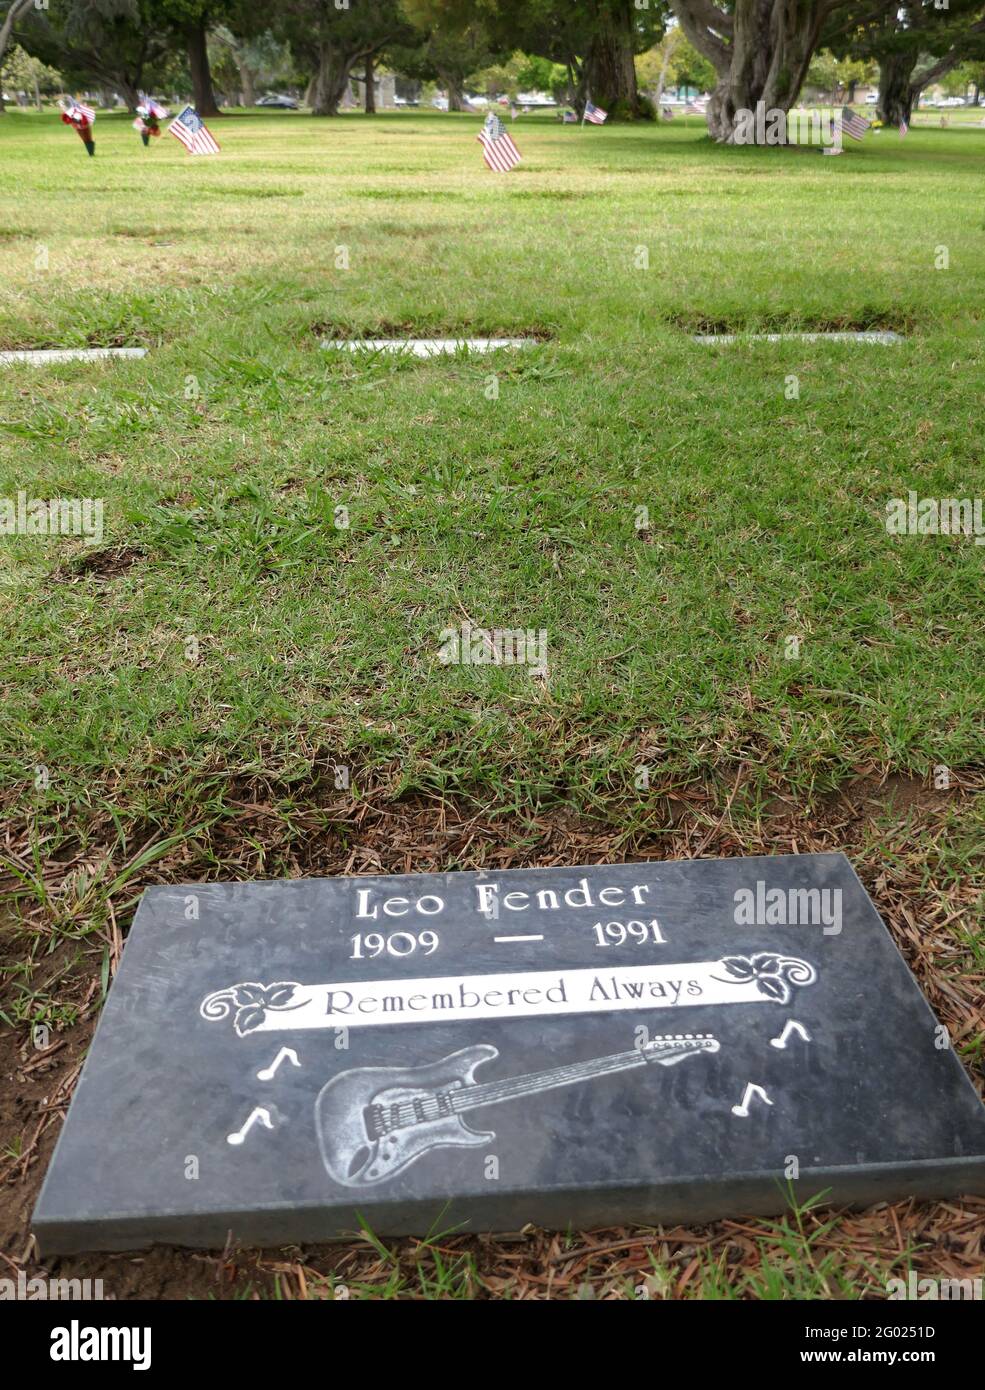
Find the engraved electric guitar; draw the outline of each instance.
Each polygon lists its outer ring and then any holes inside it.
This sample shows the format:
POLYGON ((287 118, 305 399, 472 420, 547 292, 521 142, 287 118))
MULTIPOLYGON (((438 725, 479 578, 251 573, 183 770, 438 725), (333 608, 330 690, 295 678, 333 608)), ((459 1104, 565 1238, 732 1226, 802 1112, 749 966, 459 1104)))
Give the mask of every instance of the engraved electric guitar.
POLYGON ((485 1043, 467 1047, 431 1065, 404 1069, 366 1068, 344 1071, 325 1084, 316 1101, 315 1120, 324 1164, 329 1175, 343 1187, 363 1187, 383 1182, 398 1174, 426 1152, 439 1146, 486 1146, 496 1135, 470 1130, 461 1116, 468 1111, 648 1064, 670 1066, 698 1053, 719 1051, 719 1042, 711 1035, 687 1034, 658 1037, 642 1048, 483 1084, 474 1081, 476 1067, 499 1056, 496 1048, 485 1043))

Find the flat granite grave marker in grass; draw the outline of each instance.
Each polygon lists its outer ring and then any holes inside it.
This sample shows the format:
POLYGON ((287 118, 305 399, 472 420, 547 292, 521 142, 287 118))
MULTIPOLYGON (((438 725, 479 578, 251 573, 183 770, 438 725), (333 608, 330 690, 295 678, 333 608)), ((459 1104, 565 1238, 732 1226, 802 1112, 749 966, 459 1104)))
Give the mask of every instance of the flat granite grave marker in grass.
POLYGON ((888 331, 859 331, 793 332, 757 334, 709 334, 695 335, 692 341, 704 345, 729 345, 745 342, 845 342, 884 345, 892 345, 905 341, 901 335, 888 331))
POLYGON ((821 854, 509 871, 155 887, 144 894, 33 1218, 43 1254, 145 1246, 308 1243, 356 1232, 362 1219, 385 1236, 443 1230, 515 1230, 530 1222, 554 1228, 701 1220, 782 1210, 789 1182, 799 1201, 823 1192, 840 1204, 985 1191, 985 1109, 845 856, 821 854))
POLYGON ((94 361, 115 358, 143 358, 148 350, 143 347, 104 347, 102 348, 91 348, 20 350, 0 351, 0 364, 9 365, 20 362, 35 365, 43 365, 73 361, 94 361))
POLYGON ((324 339, 320 345, 322 349, 356 352, 395 354, 406 354, 424 358, 443 355, 453 355, 459 352, 484 354, 505 349, 521 348, 538 345, 537 338, 515 338, 441 339, 396 339, 358 340, 324 339))

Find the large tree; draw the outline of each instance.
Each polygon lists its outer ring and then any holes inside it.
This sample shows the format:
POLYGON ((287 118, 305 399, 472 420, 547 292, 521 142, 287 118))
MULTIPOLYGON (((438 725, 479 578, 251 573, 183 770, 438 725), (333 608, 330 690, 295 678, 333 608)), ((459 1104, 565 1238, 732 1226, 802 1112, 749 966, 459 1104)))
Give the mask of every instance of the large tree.
MULTIPOLYGON (((634 60, 636 55, 645 52, 662 34, 666 15, 664 0, 647 0, 645 8, 631 0, 484 0, 493 9, 488 21, 495 41, 547 59, 566 68, 575 106, 581 111, 587 97, 617 118, 649 114, 649 107, 639 96, 634 60)), ((440 0, 444 4, 456 4, 461 0, 440 0)))
POLYGON ((404 0, 404 9, 413 26, 406 44, 387 48, 388 61, 404 76, 418 80, 439 82, 446 91, 450 111, 465 110, 465 86, 468 79, 477 72, 509 57, 510 51, 494 44, 485 25, 448 10, 439 0, 404 0))
POLYGON ((313 115, 335 116, 355 68, 378 56, 387 47, 407 41, 414 34, 397 0, 350 0, 341 8, 341 0, 282 0, 270 20, 275 34, 289 42, 294 53, 312 74, 308 95, 313 115))
MULTIPOLYGON (((812 58, 824 32, 839 32, 848 27, 851 0, 714 0, 668 0, 689 41, 714 65, 718 79, 706 114, 710 135, 719 142, 733 141, 738 111, 754 111, 759 101, 769 110, 789 111, 800 93, 812 58)), ((888 13, 899 0, 870 0, 869 10, 874 14, 888 13)))
POLYGON ((156 11, 170 26, 186 54, 195 108, 200 116, 221 116, 215 93, 208 50, 208 33, 220 24, 228 24, 238 35, 257 25, 261 14, 255 11, 252 26, 249 7, 245 0, 240 4, 235 0, 156 0, 156 11))
POLYGON ((878 113, 884 122, 895 125, 908 121, 922 91, 968 60, 985 56, 985 6, 981 0, 949 0, 947 8, 939 8, 930 0, 920 0, 892 6, 890 10, 874 14, 863 0, 857 0, 849 26, 831 37, 830 46, 838 53, 879 62, 879 88, 878 113))
POLYGON ((32 3, 19 26, 20 42, 29 53, 62 72, 71 84, 100 86, 120 95, 131 110, 135 110, 141 92, 168 61, 174 45, 174 38, 159 16, 159 6, 152 0, 60 0, 59 5, 36 10, 32 3))
POLYGON ((645 52, 662 33, 663 27, 657 7, 637 8, 631 0, 581 0, 586 10, 587 33, 583 69, 586 96, 615 116, 634 117, 645 113, 638 91, 635 63, 636 54, 645 52))

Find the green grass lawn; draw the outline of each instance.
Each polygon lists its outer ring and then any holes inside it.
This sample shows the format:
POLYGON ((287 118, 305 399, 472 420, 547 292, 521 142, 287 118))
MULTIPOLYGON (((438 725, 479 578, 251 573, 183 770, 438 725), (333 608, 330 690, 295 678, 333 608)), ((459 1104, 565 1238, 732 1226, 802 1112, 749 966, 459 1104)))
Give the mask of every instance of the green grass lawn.
MULTIPOLYGON (((883 525, 888 498, 982 496, 982 316, 985 303, 985 129, 885 131, 831 160, 810 149, 715 148, 698 122, 580 129, 524 117, 512 128, 524 163, 507 177, 484 170, 473 118, 419 112, 321 121, 287 112, 216 120, 221 157, 192 159, 167 134, 145 151, 124 117, 98 116, 95 160, 54 116, 13 111, 0 120, 0 348, 147 344, 140 362, 0 368, 0 496, 104 498, 106 534, 98 546, 75 539, 0 538, 0 777, 14 908, 34 912, 31 952, 126 924, 134 895, 162 865, 176 878, 289 873, 314 832, 358 842, 357 823, 328 810, 336 763, 350 767, 355 797, 386 807, 412 794, 503 820, 505 842, 536 817, 567 816, 608 827, 624 844, 669 833, 662 793, 705 789, 712 826, 725 809, 751 817, 779 795, 802 808, 861 774, 927 778, 937 763, 970 780, 982 766, 982 548, 964 536, 891 537, 883 525), (319 350, 320 336, 538 334, 537 346, 493 359, 369 360, 319 350), (463 624, 547 630, 547 676, 520 667, 442 665, 441 630, 463 624), (892 327, 907 336, 897 347, 794 343, 701 347, 689 335, 708 326, 740 330, 892 327), (261 802, 267 820, 243 820, 261 802)), ((970 798, 952 808, 932 883, 969 882, 981 821, 970 798)), ((949 928, 964 969, 985 955, 965 916, 949 928)), ((474 851, 447 854, 443 868, 474 863, 474 851)))

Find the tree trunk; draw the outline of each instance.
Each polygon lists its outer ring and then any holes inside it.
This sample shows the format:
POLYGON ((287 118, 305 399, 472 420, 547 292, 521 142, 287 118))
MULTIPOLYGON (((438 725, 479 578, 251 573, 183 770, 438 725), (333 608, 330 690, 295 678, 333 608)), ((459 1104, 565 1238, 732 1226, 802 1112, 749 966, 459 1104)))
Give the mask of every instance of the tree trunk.
POLYGON ((463 112, 467 109, 464 97, 464 82, 458 74, 451 74, 445 69, 437 68, 439 79, 447 91, 448 107, 449 111, 463 112))
POLYGON ((317 116, 337 116, 339 104, 343 98, 347 87, 354 59, 344 59, 330 47, 326 46, 320 50, 319 67, 314 83, 311 101, 312 113, 317 116))
POLYGON ((375 89, 375 67, 373 55, 368 55, 365 61, 364 78, 365 93, 364 102, 365 114, 376 114, 375 89))
POLYGON ((629 0, 598 0, 595 27, 585 56, 585 80, 587 96, 593 103, 614 114, 634 118, 641 113, 634 60, 633 8, 629 0))
POLYGON ((115 82, 116 89, 125 102, 129 112, 135 115, 137 106, 141 103, 137 87, 128 78, 118 77, 115 82))
POLYGON ((734 12, 723 20, 732 39, 727 44, 711 35, 699 17, 702 7, 692 8, 692 0, 670 0, 687 38, 714 63, 719 78, 708 105, 707 117, 709 132, 717 142, 733 143, 739 111, 755 113, 760 101, 766 110, 787 113, 795 103, 819 39, 821 23, 828 10, 813 0, 804 0, 798 5, 785 3, 781 0, 736 0, 734 12))
POLYGON ((239 53, 235 52, 234 57, 242 86, 242 104, 247 107, 253 107, 256 103, 255 83, 253 71, 239 53))
POLYGON ((914 102, 919 93, 912 80, 918 56, 914 51, 886 54, 880 58, 879 90, 877 108, 880 119, 887 125, 897 126, 904 121, 909 123, 914 102))
POLYGON ((195 109, 200 117, 215 117, 221 115, 215 96, 208 56, 205 24, 201 23, 186 30, 185 34, 195 109))
POLYGON ((680 34, 681 29, 677 28, 668 32, 665 40, 663 57, 657 85, 656 102, 659 116, 661 110, 667 75, 669 68, 680 34))
MULTIPOLYGON (((0 30, 0 68, 2 68, 2 61, 12 35, 15 22, 26 13, 32 4, 34 0, 12 0, 0 30)), ((0 81, 0 114, 5 114, 5 106, 3 98, 2 83, 0 81)))

